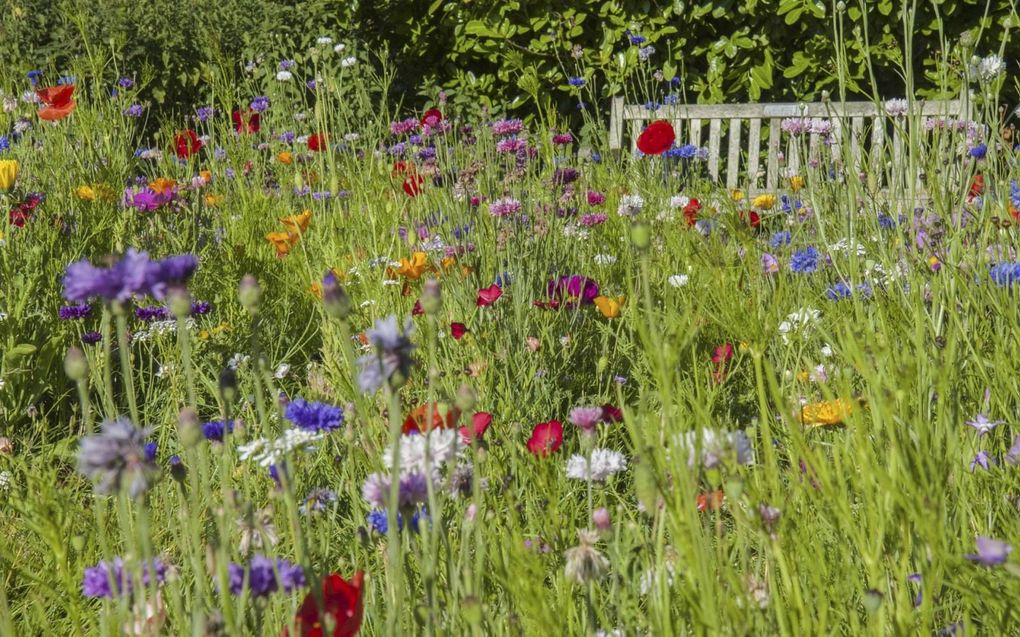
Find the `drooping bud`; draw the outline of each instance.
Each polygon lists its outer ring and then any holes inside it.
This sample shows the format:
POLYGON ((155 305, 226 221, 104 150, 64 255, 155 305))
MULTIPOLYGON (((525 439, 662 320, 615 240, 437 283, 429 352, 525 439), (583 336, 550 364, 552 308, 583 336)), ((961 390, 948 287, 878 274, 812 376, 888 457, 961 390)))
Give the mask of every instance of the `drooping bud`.
POLYGON ((247 274, 240 281, 238 293, 238 298, 243 307, 252 314, 257 314, 261 297, 261 289, 257 280, 253 275, 247 274))
POLYGON ((189 449, 192 448, 201 442, 203 437, 197 412, 190 408, 183 408, 179 414, 178 420, 179 428, 179 436, 182 446, 189 449))
POLYGON ((468 413, 472 412, 477 401, 477 395, 474 389, 467 384, 463 384, 457 390, 455 398, 455 406, 463 413, 468 413))
POLYGON ((344 320, 349 316, 352 310, 352 303, 350 298, 339 282, 335 274, 331 270, 323 277, 322 284, 322 294, 323 304, 326 311, 331 317, 344 320))
POLYGON ((225 366, 221 372, 219 380, 219 390, 222 400, 229 405, 235 403, 237 396, 237 379, 235 371, 229 366, 225 366))
POLYGON ((65 372, 70 379, 76 382, 86 380, 89 370, 88 362, 82 351, 76 347, 70 347, 65 355, 64 364, 65 372))
POLYGON ((191 299, 187 289, 182 286, 176 286, 169 291, 167 296, 168 306, 171 313, 175 318, 182 319, 190 316, 191 310, 191 299))

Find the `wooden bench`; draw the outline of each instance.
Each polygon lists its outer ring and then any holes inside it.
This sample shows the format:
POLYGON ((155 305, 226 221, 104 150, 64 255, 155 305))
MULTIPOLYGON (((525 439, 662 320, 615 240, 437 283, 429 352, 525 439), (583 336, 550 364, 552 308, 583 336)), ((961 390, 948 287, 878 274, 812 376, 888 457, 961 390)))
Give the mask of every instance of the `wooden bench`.
MULTIPOLYGON (((653 112, 642 105, 625 105, 623 97, 615 97, 612 102, 609 133, 609 150, 618 152, 623 150, 625 128, 629 128, 630 147, 635 150, 637 137, 648 122, 661 119, 670 121, 677 132, 677 145, 687 143, 701 147, 703 135, 707 126, 707 172, 713 181, 730 189, 744 188, 750 193, 775 191, 782 177, 801 171, 800 156, 806 144, 809 161, 823 159, 823 145, 831 149, 830 158, 843 157, 841 149, 847 143, 855 172, 860 172, 867 163, 884 166, 883 148, 891 136, 891 167, 902 168, 905 126, 893 124, 894 118, 887 113, 884 104, 857 102, 692 105, 661 106, 653 112), (830 123, 831 133, 827 136, 814 132, 804 134, 800 140, 783 131, 783 121, 789 118, 808 118, 830 123), (763 131, 767 145, 764 161, 762 157, 763 131), (726 164, 722 164, 721 148, 726 147, 726 164), (764 185, 760 183, 764 167, 764 185), (781 149, 785 166, 781 165, 781 149), (822 144, 826 136, 831 141, 822 144)), ((966 120, 968 111, 964 101, 918 101, 906 116, 936 117, 966 120)), ((891 172, 886 181, 895 181, 891 172)))

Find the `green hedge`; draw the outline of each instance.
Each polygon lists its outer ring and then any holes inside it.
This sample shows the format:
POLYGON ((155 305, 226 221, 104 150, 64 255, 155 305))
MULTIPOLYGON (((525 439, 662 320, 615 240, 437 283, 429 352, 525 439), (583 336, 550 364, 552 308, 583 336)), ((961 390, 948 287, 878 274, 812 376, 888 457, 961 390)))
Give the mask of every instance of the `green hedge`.
POLYGON ((103 62, 110 72, 132 73, 146 80, 146 95, 161 108, 179 110, 195 101, 204 83, 216 75, 235 76, 246 60, 261 57, 271 63, 284 56, 299 58, 321 34, 356 44, 362 55, 392 63, 395 89, 405 103, 420 106, 443 87, 452 96, 523 112, 534 110, 537 102, 569 112, 580 98, 590 102, 624 90, 650 100, 658 89, 647 83, 652 70, 682 77, 685 100, 705 102, 817 98, 822 90, 836 91, 842 67, 848 91, 871 94, 870 59, 880 97, 904 94, 904 31, 912 23, 912 69, 919 94, 931 94, 947 83, 936 70, 941 60, 951 69, 950 87, 971 55, 1001 54, 1009 61, 1020 55, 1003 26, 1015 14, 1012 0, 929 0, 907 3, 890 0, 852 0, 842 3, 805 0, 639 1, 576 0, 567 4, 548 0, 464 1, 383 0, 378 2, 229 0, 145 0, 12 0, 0 16, 0 56, 7 70, 25 71, 47 65, 57 69, 78 57, 103 62), (627 33, 641 34, 656 51, 643 64, 627 33), (582 97, 566 82, 571 75, 583 75, 589 82, 582 97))

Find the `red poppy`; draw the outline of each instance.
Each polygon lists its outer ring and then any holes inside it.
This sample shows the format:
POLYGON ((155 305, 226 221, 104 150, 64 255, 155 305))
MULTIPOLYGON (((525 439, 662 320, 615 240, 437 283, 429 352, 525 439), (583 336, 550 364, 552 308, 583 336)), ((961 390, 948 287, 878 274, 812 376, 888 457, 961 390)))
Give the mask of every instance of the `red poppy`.
POLYGON ((75 84, 66 84, 37 90, 36 94, 45 106, 38 112, 39 118, 48 121, 58 121, 68 116, 75 109, 76 104, 72 98, 75 88, 75 84))
POLYGON ((416 173, 412 172, 404 179, 402 187, 405 193, 411 198, 418 196, 422 191, 422 185, 424 182, 424 177, 416 173))
POLYGON ((468 330, 465 324, 457 322, 451 323, 451 333, 452 337, 456 340, 460 340, 468 330))
POLYGON ((726 365, 733 357, 733 347, 731 343, 726 343, 715 348, 714 352, 711 359, 716 367, 713 375, 715 382, 722 382, 726 374, 726 365))
MULTIPOLYGON (((358 632, 362 623, 364 607, 362 598, 364 575, 363 571, 357 571, 349 583, 338 574, 334 573, 324 577, 322 584, 322 611, 321 616, 316 595, 310 591, 298 610, 295 620, 296 627, 301 637, 354 637, 358 632), (325 631, 322 620, 327 615, 335 626, 331 634, 325 631)), ((283 637, 289 637, 286 627, 283 632, 283 637)))
POLYGON ((984 190, 984 182, 983 175, 977 174, 974 178, 970 187, 969 192, 969 197, 973 198, 978 196, 982 194, 984 190))
POLYGON ((481 440, 486 430, 491 424, 493 420, 492 414, 485 412, 476 412, 472 417, 472 423, 471 427, 460 427, 459 432, 462 439, 465 444, 470 444, 473 439, 481 440))
POLYGON ((710 492, 702 493, 698 494, 696 499, 697 503, 697 511, 702 512, 709 510, 715 511, 720 509, 724 500, 724 494, 722 490, 717 490, 710 492))
POLYGON ((182 159, 186 159, 199 152, 203 145, 196 132, 189 129, 178 133, 175 138, 175 152, 178 158, 182 159))
POLYGON ((445 429, 455 427, 461 412, 455 407, 448 406, 437 402, 422 404, 408 415, 403 424, 402 432, 406 435, 412 432, 425 432, 434 428, 445 429), (431 414, 431 423, 429 417, 431 414))
POLYGON ((698 199, 692 198, 684 208, 683 213, 689 227, 693 227, 697 221, 697 215, 701 210, 701 206, 698 199))
POLYGON ((637 146, 640 151, 647 155, 660 155, 671 147, 676 138, 675 132, 671 124, 664 120, 658 120, 651 123, 639 136, 637 142, 637 146))
POLYGON ((491 305, 502 296, 502 290, 498 285, 494 284, 486 288, 482 288, 478 290, 478 294, 476 302, 476 307, 486 307, 491 305))
POLYGON ((25 211, 22 205, 9 210, 9 221, 12 226, 19 228, 23 228, 27 222, 31 219, 31 214, 25 211))
POLYGON ((607 403, 602 406, 602 421, 609 423, 619 423, 623 421, 623 414, 621 410, 608 403, 607 403))
POLYGON ((412 316, 419 316, 424 314, 424 310, 421 304, 420 300, 417 300, 414 305, 411 312, 412 316))
POLYGON ((753 210, 742 211, 739 212, 741 220, 746 221, 750 225, 752 229, 759 229, 761 224, 760 214, 753 210))
POLYGON ((407 174, 412 174, 415 172, 415 168, 414 164, 410 162, 406 162, 402 160, 397 160, 393 165, 391 171, 391 176, 395 177, 407 174))
POLYGON ((248 113, 243 113, 237 110, 233 111, 232 116, 236 131, 241 134, 257 133, 260 129, 260 114, 249 109, 248 113))
POLYGON ((528 450, 533 454, 541 457, 545 457, 558 450, 562 444, 563 436, 563 428, 561 423, 555 419, 551 421, 540 423, 535 426, 531 435, 527 443, 528 450))
POLYGON ((560 302, 556 299, 552 299, 548 301, 538 300, 533 300, 532 305, 541 309, 553 310, 557 310, 560 306, 560 302))
POLYGON ((325 134, 321 133, 316 133, 308 137, 307 146, 308 150, 315 152, 325 150, 327 146, 327 142, 325 134))
POLYGON ((434 127, 440 123, 443 119, 443 113, 438 109, 433 108, 424 113, 420 121, 422 126, 427 126, 434 127))

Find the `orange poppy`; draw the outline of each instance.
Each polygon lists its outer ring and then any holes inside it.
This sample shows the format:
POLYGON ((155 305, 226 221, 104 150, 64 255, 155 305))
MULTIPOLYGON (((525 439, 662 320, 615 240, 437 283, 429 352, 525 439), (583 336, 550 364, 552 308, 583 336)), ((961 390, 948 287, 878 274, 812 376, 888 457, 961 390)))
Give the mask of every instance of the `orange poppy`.
POLYGON ((397 274, 411 280, 417 280, 427 271, 432 270, 428 262, 428 255, 424 252, 413 252, 411 259, 403 258, 400 259, 400 265, 396 271, 397 274))
POLYGON ((280 222, 291 231, 298 233, 304 233, 309 226, 312 216, 311 211, 306 209, 301 214, 280 218, 280 222))
POLYGON ((414 432, 426 432, 434 428, 442 429, 455 428, 461 414, 456 407, 434 402, 424 404, 418 407, 409 414, 403 424, 403 431, 404 435, 414 432), (429 418, 431 414, 431 423, 429 418))
POLYGON ((293 233, 279 232, 271 232, 266 235, 266 239, 274 246, 277 252, 277 257, 281 258, 289 254, 290 249, 297 241, 299 236, 293 233))
POLYGON ((160 177, 150 182, 149 187, 158 193, 164 195, 170 194, 177 185, 175 180, 163 177, 160 177))
POLYGON ((45 106, 38 112, 39 118, 48 121, 58 121, 68 116, 75 109, 76 104, 72 98, 75 88, 75 84, 67 84, 58 86, 45 88, 35 92, 45 106))

